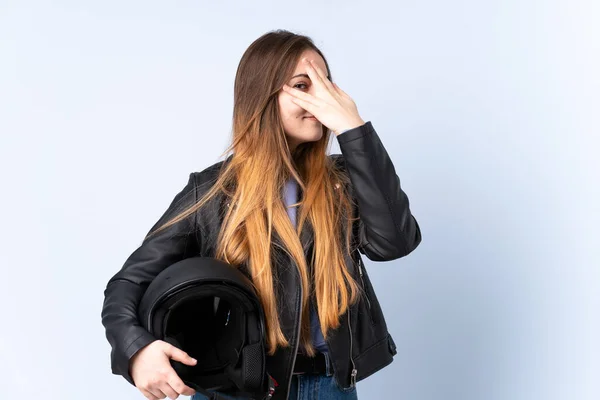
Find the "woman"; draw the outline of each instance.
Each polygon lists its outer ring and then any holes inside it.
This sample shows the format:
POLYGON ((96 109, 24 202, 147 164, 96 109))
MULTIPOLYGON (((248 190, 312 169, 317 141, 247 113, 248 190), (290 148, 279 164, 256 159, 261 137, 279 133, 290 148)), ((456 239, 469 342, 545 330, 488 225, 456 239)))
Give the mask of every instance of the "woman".
POLYGON ((372 261, 390 261, 407 255, 420 244, 421 234, 391 160, 370 121, 363 122, 351 97, 332 82, 326 59, 310 38, 282 30, 267 33, 252 43, 243 56, 237 71, 234 90, 234 106, 232 155, 200 172, 191 173, 187 184, 116 275, 108 281, 101 318, 110 344, 112 372, 123 376, 150 400, 193 394, 193 400, 205 398, 184 384, 169 365, 169 358, 192 365, 197 362, 180 349, 152 337, 137 321, 136 308, 148 284, 162 269, 184 258, 198 255, 218 258, 238 267, 254 282, 265 311, 268 371, 278 383, 274 399, 357 399, 356 383, 391 363, 396 349, 360 255, 364 254, 372 261), (331 132, 336 135, 342 155, 326 155, 331 132))

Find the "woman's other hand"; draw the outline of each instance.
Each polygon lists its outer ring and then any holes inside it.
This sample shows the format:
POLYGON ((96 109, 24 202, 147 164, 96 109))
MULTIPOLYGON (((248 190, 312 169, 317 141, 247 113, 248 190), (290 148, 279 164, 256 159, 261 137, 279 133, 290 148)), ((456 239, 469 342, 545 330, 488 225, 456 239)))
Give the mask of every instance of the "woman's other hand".
POLYGON ((191 357, 184 351, 162 340, 156 340, 139 350, 132 358, 130 364, 130 372, 136 386, 144 395, 148 400, 156 400, 168 397, 173 400, 177 399, 180 394, 192 396, 196 391, 184 384, 184 383, 170 364, 170 359, 192 366, 196 365, 197 361, 191 357))

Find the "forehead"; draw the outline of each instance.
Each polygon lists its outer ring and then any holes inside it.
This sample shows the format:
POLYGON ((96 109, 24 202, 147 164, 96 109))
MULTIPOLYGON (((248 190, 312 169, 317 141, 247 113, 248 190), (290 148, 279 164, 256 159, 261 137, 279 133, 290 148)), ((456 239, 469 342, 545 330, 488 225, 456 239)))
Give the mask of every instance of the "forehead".
POLYGON ((302 58, 306 57, 309 60, 313 60, 319 68, 327 74, 327 70, 325 62, 321 56, 316 51, 312 50, 305 50, 302 54, 297 64, 295 69, 294 74, 295 75, 302 73, 306 73, 306 64, 302 63, 302 58))

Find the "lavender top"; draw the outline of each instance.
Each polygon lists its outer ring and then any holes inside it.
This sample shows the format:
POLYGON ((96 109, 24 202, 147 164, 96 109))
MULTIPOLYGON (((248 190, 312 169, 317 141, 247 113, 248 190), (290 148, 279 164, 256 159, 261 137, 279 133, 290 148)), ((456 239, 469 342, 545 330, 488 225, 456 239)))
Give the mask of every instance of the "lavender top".
MULTIPOLYGON (((317 313, 311 301, 311 309, 310 313, 311 321, 311 332, 312 342, 317 351, 323 352, 327 352, 327 346, 320 329, 320 325, 317 313)), ((285 205, 289 206, 297 201, 298 187, 296 181, 291 179, 286 182, 284 193, 285 205)), ((297 207, 290 207, 286 209, 291 219, 293 226, 296 226, 296 219, 297 207)))
MULTIPOLYGON (((311 332, 312 342, 316 350, 322 352, 327 352, 328 350, 325 340, 321 332, 319 318, 313 303, 311 301, 311 309, 310 313, 311 319, 311 332)), ((292 178, 286 182, 284 189, 284 200, 286 207, 298 201, 298 187, 296 182, 292 178)), ((296 221, 297 207, 288 207, 287 211, 294 227, 297 225, 296 221)), ((346 129, 340 133, 340 135, 347 131, 346 129)))

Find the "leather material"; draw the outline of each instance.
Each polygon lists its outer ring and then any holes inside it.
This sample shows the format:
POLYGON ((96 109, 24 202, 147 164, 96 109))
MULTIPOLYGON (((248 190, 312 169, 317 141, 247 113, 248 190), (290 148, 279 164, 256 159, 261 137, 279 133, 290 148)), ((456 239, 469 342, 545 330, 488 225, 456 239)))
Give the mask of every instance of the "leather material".
POLYGON ((171 359, 171 364, 184 383, 198 391, 213 390, 242 397, 263 397, 269 392, 266 366, 264 314, 260 300, 250 279, 235 267, 215 258, 199 257, 189 257, 166 268, 156 276, 146 290, 138 307, 138 319, 147 330, 156 337, 170 343, 183 350, 198 361, 197 365, 191 367, 171 359))
MULTIPOLYGON (((396 349, 367 272, 363 265, 361 255, 378 262, 395 260, 410 254, 421 242, 420 228, 409 207, 409 199, 402 189, 392 161, 370 121, 336 136, 342 153, 328 156, 349 174, 351 184, 350 191, 357 205, 354 210, 360 217, 353 227, 353 235, 358 244, 358 250, 346 256, 346 265, 367 294, 341 317, 341 326, 329 335, 327 343, 336 381, 343 388, 348 388, 391 363, 396 349)), ((135 353, 155 339, 137 320, 136 309, 145 290, 153 278, 166 267, 184 258, 195 256, 213 257, 225 207, 230 206, 222 194, 206 204, 202 210, 147 239, 128 257, 121 269, 107 283, 101 317, 111 349, 111 370, 134 384, 129 372, 129 360, 135 353)), ((275 232, 272 257, 281 285, 276 286, 276 293, 281 302, 279 310, 282 329, 291 344, 289 348, 279 348, 274 355, 267 357, 267 369, 279 385, 272 399, 286 399, 293 370, 294 357, 298 342, 301 287, 296 265, 280 248, 281 243, 275 232)), ((230 160, 231 156, 217 163, 200 172, 192 172, 185 187, 177 194, 167 209, 151 230, 201 197, 213 184, 221 166, 230 160)), ((306 223, 300 237, 308 260, 310 259, 314 235, 306 223)))
POLYGON ((327 363, 325 357, 328 356, 324 353, 319 352, 313 357, 309 357, 303 354, 298 353, 294 365, 294 374, 325 374, 327 371, 327 363))

